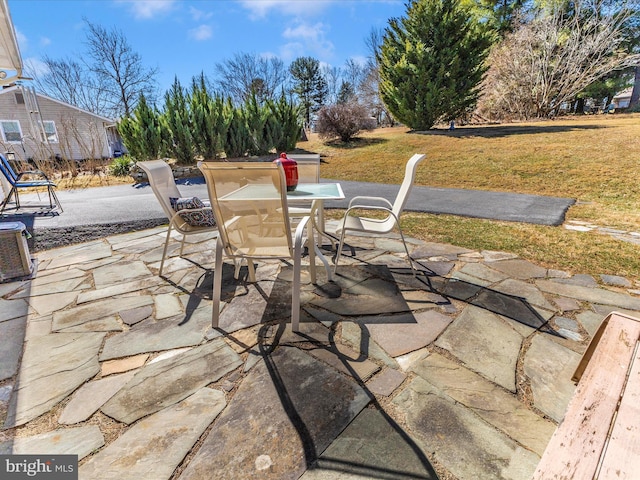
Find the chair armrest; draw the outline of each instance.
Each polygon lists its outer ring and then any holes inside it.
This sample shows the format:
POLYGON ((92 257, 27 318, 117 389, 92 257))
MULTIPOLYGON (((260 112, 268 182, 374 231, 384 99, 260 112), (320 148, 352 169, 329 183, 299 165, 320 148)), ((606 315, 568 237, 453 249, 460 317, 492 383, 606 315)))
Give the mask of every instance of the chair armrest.
POLYGON ((382 197, 364 196, 357 196, 352 198, 349 204, 348 208, 357 208, 370 209, 374 209, 375 205, 374 206, 365 204, 354 205, 354 202, 363 200, 377 202, 385 204, 391 209, 394 205, 386 199, 382 197))
POLYGON ((309 216, 302 217, 295 230, 294 239, 294 246, 300 246, 302 242, 304 236, 304 232, 307 225, 310 220, 309 216))
POLYGON ((26 171, 23 171, 17 174, 16 178, 16 182, 20 180, 22 176, 27 175, 35 175, 43 177, 45 180, 49 181, 48 177, 47 176, 43 171, 39 170, 30 170, 26 171))
MULTIPOLYGON (((347 209, 344 215, 345 220, 349 215, 352 210, 363 210, 378 211, 382 211, 392 216, 397 219, 396 215, 393 213, 392 209, 386 207, 380 206, 364 206, 356 205, 347 209)), ((383 223, 387 219, 370 219, 371 221, 383 223)), ((390 217, 385 217, 388 218, 390 217)))
POLYGON ((205 211, 212 211, 212 207, 206 207, 202 208, 186 209, 182 209, 174 213, 172 217, 170 218, 170 222, 173 222, 179 219, 183 222, 185 222, 185 220, 179 215, 182 213, 187 213, 205 211))

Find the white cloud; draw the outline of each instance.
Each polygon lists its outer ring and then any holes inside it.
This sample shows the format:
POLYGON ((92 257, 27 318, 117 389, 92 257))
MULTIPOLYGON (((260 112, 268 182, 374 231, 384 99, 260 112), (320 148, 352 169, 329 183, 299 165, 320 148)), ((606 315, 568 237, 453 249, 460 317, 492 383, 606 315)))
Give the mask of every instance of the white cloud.
POLYGON ((118 3, 128 4, 131 11, 136 19, 150 19, 160 15, 163 15, 173 10, 177 0, 117 0, 118 3))
POLYGON ((324 10, 332 1, 326 1, 289 0, 240 0, 239 2, 245 9, 249 10, 251 19, 257 19, 265 17, 269 13, 273 11, 283 15, 298 16, 313 16, 324 10))
POLYGON ((292 42, 282 45, 280 48, 280 58, 286 62, 290 62, 297 58, 297 57, 304 56, 305 52, 304 46, 300 43, 292 42))
POLYGON ((43 37, 40 38, 40 45, 43 46, 47 46, 51 44, 51 39, 43 36, 43 37))
POLYGON ((213 12, 206 12, 202 10, 197 9, 192 6, 189 7, 189 12, 193 20, 197 22, 207 20, 213 16, 213 12))
MULTIPOLYGON (((333 43, 326 38, 327 28, 324 23, 318 22, 312 25, 304 22, 300 22, 296 25, 285 29, 282 33, 284 39, 291 40, 290 44, 298 44, 302 46, 304 51, 308 52, 307 55, 318 57, 323 60, 329 58, 333 55, 334 49, 333 43)), ((283 48, 287 48, 286 44, 283 48)))
POLYGON ((213 31, 211 26, 203 24, 195 28, 188 30, 189 37, 195 40, 199 41, 203 41, 208 39, 212 37, 213 31))

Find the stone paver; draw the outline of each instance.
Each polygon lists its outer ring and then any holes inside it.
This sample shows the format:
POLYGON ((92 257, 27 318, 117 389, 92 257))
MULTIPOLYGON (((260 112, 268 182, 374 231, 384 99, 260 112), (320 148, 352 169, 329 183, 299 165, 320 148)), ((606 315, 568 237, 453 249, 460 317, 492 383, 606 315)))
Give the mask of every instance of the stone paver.
MULTIPOLYGON (((93 261, 103 259, 111 256, 112 252, 108 244, 101 240, 90 242, 84 244, 61 248, 51 252, 51 261, 47 266, 48 269, 73 265, 89 261, 93 261)), ((47 258, 50 254, 46 252, 38 253, 38 258, 47 258)))
POLYGON ((112 360, 103 361, 101 364, 101 376, 105 376, 128 371, 141 367, 145 364, 150 355, 148 354, 140 354, 129 357, 112 360))
POLYGON ((215 382, 242 364, 238 355, 219 338, 213 341, 173 357, 146 366, 137 372, 133 378, 102 406, 102 412, 119 421, 130 424, 136 420, 180 401, 210 383, 215 382))
POLYGON ((486 421, 516 440, 521 444, 541 456, 556 427, 554 423, 536 414, 520 402, 516 398, 499 387, 464 367, 436 353, 428 356, 411 367, 411 370, 457 402, 467 407, 486 421))
POLYGON ((468 367, 504 388, 515 392, 515 370, 521 347, 523 337, 496 315, 476 307, 468 306, 436 342, 437 346, 449 351, 455 356, 464 362, 468 367))
POLYGON ((535 283, 542 291, 593 303, 599 303, 631 310, 640 310, 640 298, 613 291, 597 288, 587 287, 580 285, 574 285, 561 283, 556 280, 540 280, 535 283))
POLYGON ((193 446, 204 431, 225 406, 224 394, 217 390, 202 388, 181 402, 144 419, 128 430, 115 441, 79 468, 80 478, 98 478, 102 480, 151 479, 158 480, 169 479, 176 468, 193 446))
POLYGON ((108 338, 100 355, 101 361, 114 359, 144 353, 155 352, 177 348, 198 345, 203 341, 205 332, 211 325, 210 309, 197 309, 186 318, 182 316, 163 319, 159 321, 149 319, 134 325, 131 329, 108 338))
POLYGON ((144 262, 137 260, 132 261, 124 261, 100 267, 93 270, 94 281, 97 289, 99 289, 117 283, 123 283, 135 279, 143 277, 151 277, 151 273, 144 262))
POLYGON ((163 280, 156 276, 151 276, 153 277, 144 278, 128 282, 121 282, 94 290, 86 291, 78 295, 77 303, 81 304, 98 300, 147 289, 153 287, 164 284, 163 280))
POLYGON ((406 376, 403 372, 390 368, 386 368, 367 383, 367 388, 373 393, 378 395, 389 396, 399 387, 406 378, 406 376))
POLYGON ((33 297, 28 300, 30 306, 41 316, 49 315, 56 311, 61 310, 72 304, 78 299, 78 293, 71 291, 68 292, 64 292, 53 294, 33 297))
POLYGON ((541 278, 546 277, 547 273, 546 269, 521 259, 507 259, 505 260, 498 260, 490 263, 491 267, 504 273, 514 278, 525 280, 533 278, 541 278))
POLYGON ((18 370, 18 366, 22 352, 23 344, 25 337, 27 325, 27 321, 26 317, 20 317, 0 322, 0 338, 2 342, 2 346, 0 349, 0 381, 14 376, 18 370))
POLYGON ((558 422, 562 420, 570 399, 575 390, 575 385, 570 381, 580 359, 580 355, 562 346, 543 335, 536 335, 524 358, 524 373, 530 378, 535 406, 543 412, 558 422))
POLYGON ((5 450, 76 453, 82 458, 80 479, 110 478, 300 478, 309 479, 406 478, 480 479, 528 479, 575 389, 569 377, 604 316, 614 310, 640 317, 640 292, 629 279, 612 275, 578 275, 542 268, 507 252, 475 251, 455 246, 409 240, 410 252, 423 265, 417 278, 412 277, 399 239, 349 238, 358 255, 343 257, 334 282, 328 283, 321 265, 316 286, 304 275, 300 332, 290 331, 291 267, 279 262, 256 262, 257 285, 234 280, 232 265, 225 265, 220 329, 211 329, 212 236, 189 237, 184 258, 178 257, 180 236, 175 232, 162 278, 157 276, 166 228, 158 228, 38 253, 39 269, 32 280, 0 284, 0 336, 4 346, 0 353, 0 412, 4 423, 0 443, 5 450))
POLYGON ((451 318, 437 312, 429 310, 428 311, 402 315, 390 316, 363 317, 358 321, 371 332, 371 336, 389 355, 396 357, 424 347, 433 342, 446 328, 452 322, 451 318))
POLYGON ((27 342, 18 376, 18 386, 13 391, 5 424, 5 428, 22 425, 44 413, 65 398, 79 386, 99 372, 98 353, 105 335, 101 333, 59 333, 35 338, 27 342))
POLYGON ((375 409, 364 409, 354 420, 322 454, 315 465, 302 475, 301 480, 352 480, 368 478, 419 479, 438 479, 437 475, 428 460, 403 433, 401 428, 387 415, 375 409))
POLYGON ((59 424, 74 424, 86 420, 92 415, 130 380, 134 377, 134 372, 129 372, 118 375, 114 375, 87 383, 75 392, 69 403, 65 407, 58 419, 59 424))
POLYGON ((242 381, 233 401, 216 422, 194 458, 179 478, 183 480, 199 478, 216 479, 236 478, 296 479, 305 471, 307 463, 318 457, 369 401, 367 394, 353 380, 349 380, 330 367, 297 349, 287 347, 278 349, 270 355, 266 362, 260 361, 242 381), (324 395, 317 395, 319 385, 324 391, 324 395))
POLYGON ((0 322, 12 319, 26 316, 28 309, 28 303, 24 299, 8 300, 4 299, 0 299, 0 322))
POLYGON ((150 317, 153 313, 153 309, 151 305, 148 305, 131 309, 118 311, 120 317, 124 323, 130 326, 135 324, 150 317))
POLYGON ((102 319, 115 314, 120 310, 134 308, 150 304, 154 301, 149 295, 141 295, 139 296, 123 297, 114 302, 113 299, 105 299, 96 302, 90 303, 53 313, 53 330, 57 331, 76 326, 89 322, 102 319))
POLYGON ((11 441, 0 443, 0 454, 52 454, 50 455, 63 454, 78 455, 79 461, 95 450, 103 446, 105 442, 99 427, 96 425, 86 425, 81 427, 60 429, 45 433, 32 436, 15 438, 11 441))
POLYGON ((460 480, 494 479, 517 480, 528 480, 534 472, 540 457, 522 447, 489 424, 478 420, 476 415, 456 402, 444 396, 439 390, 423 379, 417 377, 394 399, 394 403, 404 414, 408 427, 413 431, 417 441, 423 451, 432 452, 433 458, 444 466, 460 480))
POLYGON ((73 278, 51 283, 37 284, 31 283, 10 297, 12 299, 33 297, 44 296, 76 290, 87 281, 83 276, 79 278, 73 278))

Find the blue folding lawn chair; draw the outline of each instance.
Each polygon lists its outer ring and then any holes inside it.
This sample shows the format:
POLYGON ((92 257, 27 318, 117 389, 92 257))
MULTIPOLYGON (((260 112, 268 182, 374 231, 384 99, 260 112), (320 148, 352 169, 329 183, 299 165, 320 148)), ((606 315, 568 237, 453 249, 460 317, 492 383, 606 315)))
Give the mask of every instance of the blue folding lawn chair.
POLYGON ((0 172, 6 181, 2 182, 4 192, 6 195, 0 206, 0 216, 2 216, 6 206, 10 202, 12 197, 15 197, 16 209, 20 209, 19 190, 24 189, 34 189, 47 188, 49 199, 49 208, 52 210, 57 207, 62 212, 62 207, 55 193, 56 184, 49 180, 44 172, 37 170, 32 170, 16 173, 11 165, 5 157, 0 154, 0 172), (31 179, 28 177, 40 177, 40 179, 31 179), (27 179, 23 179, 26 175, 27 179), (9 190, 7 194, 6 190, 9 190))

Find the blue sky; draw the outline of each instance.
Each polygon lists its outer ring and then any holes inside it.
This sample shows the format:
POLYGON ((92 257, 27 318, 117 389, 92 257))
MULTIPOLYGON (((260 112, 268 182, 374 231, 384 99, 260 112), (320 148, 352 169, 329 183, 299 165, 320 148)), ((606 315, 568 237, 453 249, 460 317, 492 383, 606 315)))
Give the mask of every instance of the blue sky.
POLYGON ((232 58, 235 53, 251 53, 282 58, 286 65, 299 56, 312 56, 324 64, 341 67, 348 58, 363 62, 368 53, 365 41, 372 28, 384 28, 391 17, 404 16, 406 3, 402 0, 160 0, 8 0, 9 8, 16 31, 23 60, 37 69, 43 54, 55 58, 77 57, 83 50, 85 35, 83 18, 107 28, 116 27, 123 31, 134 50, 138 52, 146 65, 160 68, 158 79, 161 93, 168 89, 176 75, 183 85, 188 85, 192 77, 203 71, 210 78, 214 77, 216 63, 232 58))

